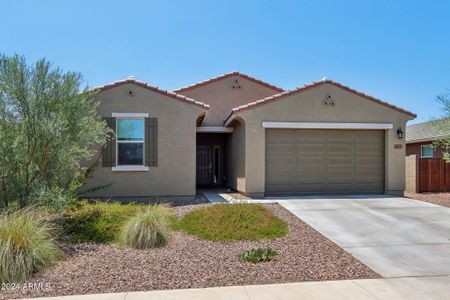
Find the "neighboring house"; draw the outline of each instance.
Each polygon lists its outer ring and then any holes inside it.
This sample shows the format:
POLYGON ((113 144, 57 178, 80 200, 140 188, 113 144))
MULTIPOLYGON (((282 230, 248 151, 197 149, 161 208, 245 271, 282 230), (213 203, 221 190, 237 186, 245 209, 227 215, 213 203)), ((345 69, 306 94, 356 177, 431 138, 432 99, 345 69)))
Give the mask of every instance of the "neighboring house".
POLYGON ((406 126, 406 191, 411 192, 443 192, 450 191, 450 170, 442 158, 443 154, 442 148, 432 144, 437 140, 448 135, 431 122, 428 122, 406 126))
POLYGON ((432 121, 427 122, 411 125, 406 126, 406 133, 405 137, 406 141, 406 155, 416 155, 420 158, 442 158, 442 149, 433 147, 433 142, 440 138, 447 136, 439 132, 438 128, 434 126, 432 121))
POLYGON ((100 102, 99 113, 116 133, 116 139, 111 140, 103 150, 102 163, 87 184, 92 187, 113 183, 107 188, 97 191, 89 196, 104 197, 194 196, 198 187, 226 186, 254 197, 283 194, 362 193, 402 194, 405 186, 404 168, 405 144, 403 134, 407 121, 416 118, 414 114, 330 80, 323 80, 288 91, 237 72, 233 72, 170 92, 153 87, 132 77, 100 87, 98 95, 100 102))

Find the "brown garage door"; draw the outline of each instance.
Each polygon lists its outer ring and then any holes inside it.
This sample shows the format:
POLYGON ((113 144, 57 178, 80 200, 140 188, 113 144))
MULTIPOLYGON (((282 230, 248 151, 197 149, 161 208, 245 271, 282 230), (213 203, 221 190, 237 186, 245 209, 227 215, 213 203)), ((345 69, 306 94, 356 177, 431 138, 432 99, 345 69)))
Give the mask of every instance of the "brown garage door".
POLYGON ((384 131, 380 130, 314 130, 292 129, 266 129, 266 194, 299 194, 346 193, 352 194, 373 193, 384 193, 384 131))

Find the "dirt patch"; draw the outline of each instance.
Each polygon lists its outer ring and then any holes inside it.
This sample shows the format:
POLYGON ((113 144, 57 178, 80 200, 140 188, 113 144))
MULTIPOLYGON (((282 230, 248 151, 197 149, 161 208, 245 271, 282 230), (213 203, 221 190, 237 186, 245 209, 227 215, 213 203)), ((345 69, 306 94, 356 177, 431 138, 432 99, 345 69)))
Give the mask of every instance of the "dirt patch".
POLYGON ((411 193, 405 192, 405 197, 411 198, 417 200, 423 201, 450 208, 450 193, 420 193, 422 194, 416 193, 411 193))
MULTIPOLYGON (((66 246, 67 258, 56 265, 36 274, 29 282, 47 284, 49 289, 33 290, 9 290, 0 293, 0 299, 85 294, 189 288, 198 288, 220 286, 262 284, 291 282, 371 278, 380 278, 378 274, 373 271, 279 205, 266 205, 279 217, 288 222, 289 226, 288 234, 282 238, 257 242, 246 242, 220 243, 202 240, 180 232, 174 232, 172 240, 167 247, 151 250, 135 250, 114 245, 79 244, 74 246, 66 246), (242 262, 238 257, 239 253, 255 247, 271 247, 279 253, 272 261, 256 264, 242 262)), ((194 205, 177 207, 177 213, 181 215, 198 206, 194 205)))

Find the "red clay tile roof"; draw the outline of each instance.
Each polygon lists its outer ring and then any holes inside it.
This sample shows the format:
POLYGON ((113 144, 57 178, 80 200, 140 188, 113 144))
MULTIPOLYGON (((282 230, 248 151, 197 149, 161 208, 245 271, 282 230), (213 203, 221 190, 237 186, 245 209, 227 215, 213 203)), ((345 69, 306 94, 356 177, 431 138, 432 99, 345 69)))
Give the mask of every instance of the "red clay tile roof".
POLYGON ((235 113, 246 110, 251 109, 262 104, 267 103, 278 100, 284 97, 301 92, 305 91, 323 84, 330 84, 340 88, 357 95, 366 99, 385 106, 398 111, 409 115, 415 118, 417 115, 411 112, 391 104, 358 91, 334 81, 330 80, 324 80, 320 81, 317 81, 292 90, 287 91, 271 96, 237 107, 233 108, 231 113, 227 117, 223 123, 227 122, 230 117, 235 113))
POLYGON ((97 87, 94 88, 94 90, 104 91, 105 90, 116 87, 126 84, 131 83, 136 85, 150 90, 155 92, 175 99, 186 103, 196 105, 201 107, 205 109, 209 109, 209 105, 191 98, 166 90, 161 89, 157 87, 149 85, 145 82, 137 80, 133 77, 128 78, 123 80, 116 81, 112 83, 97 87))
POLYGON ((194 89, 199 87, 204 86, 209 84, 229 77, 236 76, 240 77, 258 84, 273 90, 279 93, 285 91, 281 88, 257 79, 247 75, 241 73, 236 71, 233 71, 216 77, 210 78, 206 80, 187 86, 174 90, 174 92, 179 93, 194 89))

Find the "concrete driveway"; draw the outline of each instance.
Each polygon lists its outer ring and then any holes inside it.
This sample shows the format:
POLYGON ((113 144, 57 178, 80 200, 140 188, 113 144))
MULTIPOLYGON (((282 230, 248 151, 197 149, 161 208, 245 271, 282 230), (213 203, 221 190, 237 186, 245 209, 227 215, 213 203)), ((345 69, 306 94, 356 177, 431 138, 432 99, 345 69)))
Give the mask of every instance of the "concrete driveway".
POLYGON ((450 209, 423 202, 400 197, 374 196, 349 196, 347 197, 303 197, 284 199, 276 199, 280 204, 351 254, 365 264, 384 277, 450 275, 450 209))

